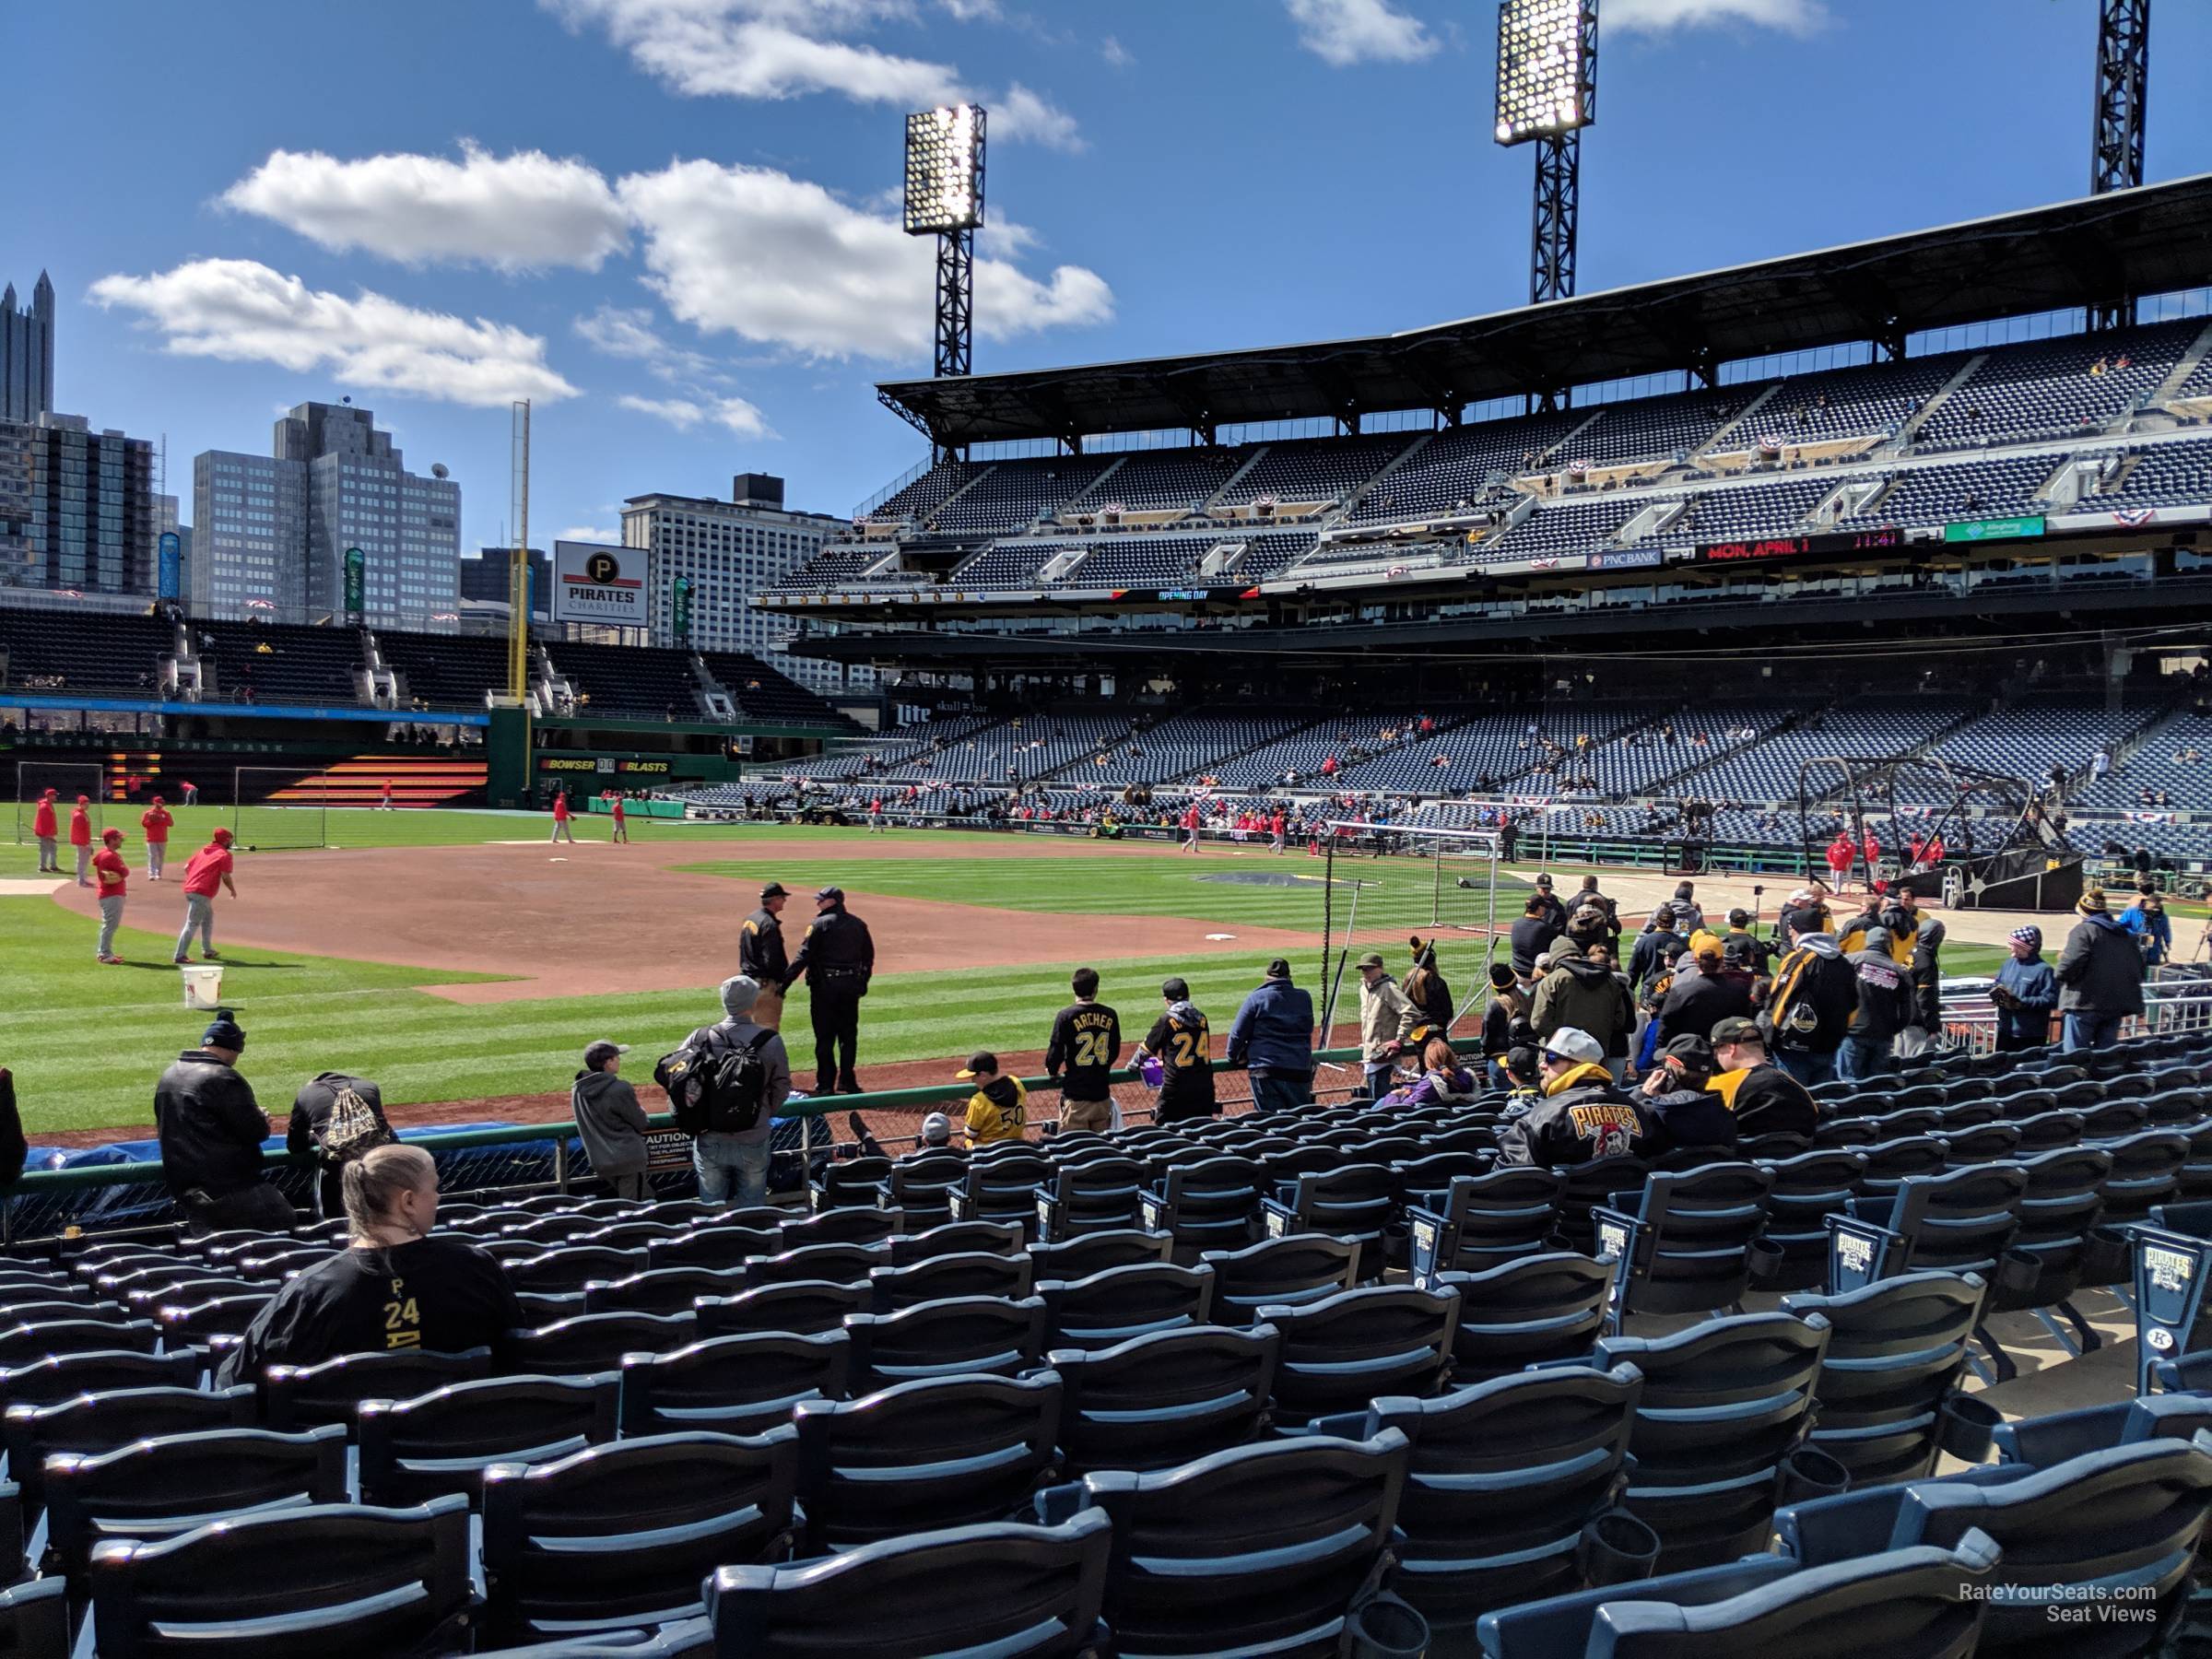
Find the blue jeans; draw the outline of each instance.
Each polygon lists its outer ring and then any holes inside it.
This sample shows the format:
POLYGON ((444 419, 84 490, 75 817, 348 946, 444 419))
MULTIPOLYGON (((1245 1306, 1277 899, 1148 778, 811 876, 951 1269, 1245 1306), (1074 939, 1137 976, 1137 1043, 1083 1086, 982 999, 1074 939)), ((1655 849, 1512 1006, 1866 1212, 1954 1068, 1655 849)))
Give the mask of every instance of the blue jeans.
POLYGON ((1888 1041, 1846 1037, 1836 1053, 1835 1075, 1838 1080, 1853 1081, 1865 1079, 1887 1074, 1893 1070, 1894 1064, 1888 1041))
POLYGON ((1312 1097, 1310 1078, 1294 1072, 1254 1073, 1250 1076, 1253 1111, 1263 1112, 1297 1111, 1312 1106, 1312 1097))
POLYGON ((1836 1076, 1838 1055, 1833 1052, 1824 1053, 1809 1051, 1780 1049, 1773 1052, 1773 1058, 1777 1065, 1807 1088, 1830 1080, 1836 1076))
POLYGON ((1394 1061, 1367 1062, 1364 1070, 1365 1085, 1370 1100, 1380 1100, 1391 1091, 1394 1061))
POLYGON ((766 1139, 747 1141, 734 1135, 709 1132, 693 1139, 692 1159, 701 1200, 708 1205, 749 1206, 766 1204, 771 1149, 766 1139))
POLYGON ((2064 1015, 2063 1052, 2073 1053, 2110 1047, 2117 1041, 2124 1015, 2077 1010, 2064 1015))

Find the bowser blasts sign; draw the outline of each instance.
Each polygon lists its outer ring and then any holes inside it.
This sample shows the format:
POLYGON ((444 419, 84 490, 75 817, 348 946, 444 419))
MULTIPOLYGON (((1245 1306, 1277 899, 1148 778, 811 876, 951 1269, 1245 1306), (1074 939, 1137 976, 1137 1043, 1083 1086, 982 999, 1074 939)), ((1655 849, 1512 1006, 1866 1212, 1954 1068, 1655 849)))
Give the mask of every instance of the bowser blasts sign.
POLYGON ((552 618, 557 621, 590 622, 620 627, 646 628, 651 620, 646 603, 647 550, 571 541, 554 543, 552 618))

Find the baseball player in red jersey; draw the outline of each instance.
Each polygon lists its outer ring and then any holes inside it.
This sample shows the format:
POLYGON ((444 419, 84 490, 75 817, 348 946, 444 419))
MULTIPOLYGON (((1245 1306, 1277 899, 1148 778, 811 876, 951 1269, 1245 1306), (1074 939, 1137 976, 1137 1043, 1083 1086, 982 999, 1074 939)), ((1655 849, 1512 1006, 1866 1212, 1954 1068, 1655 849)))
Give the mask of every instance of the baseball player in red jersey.
POLYGON ((554 841, 565 840, 573 844, 574 839, 570 821, 571 810, 566 788, 557 790, 552 806, 553 826, 549 839, 554 841))
POLYGON ((1268 819, 1272 852, 1279 855, 1286 852, 1287 816, 1283 809, 1277 807, 1268 819))
POLYGON ((88 811, 88 797, 79 794, 71 814, 69 828, 69 839, 76 851, 76 882, 81 888, 94 885, 88 875, 93 838, 88 811))
POLYGON ((163 797, 156 794, 141 819, 147 848, 147 873, 150 879, 157 882, 162 880, 167 841, 174 819, 165 807, 163 797))
POLYGON ((227 890, 235 900, 239 896, 233 879, 232 831, 219 827, 213 831, 209 844, 188 859, 184 880, 186 920, 177 941, 173 960, 178 965, 185 964, 190 943, 196 931, 201 937, 203 959, 218 959, 219 955, 212 944, 212 923, 215 895, 219 888, 227 890))
POLYGON ((90 860, 98 885, 99 905, 101 921, 96 955, 101 964, 121 964, 122 959, 113 952, 113 943, 124 912, 128 873, 127 862, 121 850, 124 838, 122 830, 112 828, 102 831, 102 850, 90 860))
POLYGON ((385 810, 396 810, 394 795, 394 783, 388 779, 382 782, 380 808, 385 810))
POLYGON ((1181 826, 1186 836, 1183 851, 1194 854, 1199 849, 1201 816, 1198 806, 1194 803, 1187 807, 1181 819, 1181 826))
POLYGON ((628 833, 625 797, 621 792, 616 790, 612 794, 610 808, 613 821, 612 840, 616 842, 628 844, 629 839, 628 833))
POLYGON ((59 829, 56 804, 58 792, 51 787, 45 790, 33 809, 33 832, 39 847, 39 873, 62 873, 58 859, 58 841, 59 829))

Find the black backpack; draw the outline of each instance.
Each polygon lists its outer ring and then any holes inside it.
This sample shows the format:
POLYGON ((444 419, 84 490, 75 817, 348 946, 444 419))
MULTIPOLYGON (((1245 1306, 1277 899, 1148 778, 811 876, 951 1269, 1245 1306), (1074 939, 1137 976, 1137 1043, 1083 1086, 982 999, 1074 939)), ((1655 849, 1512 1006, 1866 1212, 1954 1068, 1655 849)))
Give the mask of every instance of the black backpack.
POLYGON ((747 1042, 736 1045, 711 1028, 702 1037, 665 1056, 655 1065, 654 1078, 667 1093, 677 1128, 688 1135, 745 1132, 758 1126, 765 1107, 769 1073, 761 1051, 776 1032, 763 1028, 747 1042))

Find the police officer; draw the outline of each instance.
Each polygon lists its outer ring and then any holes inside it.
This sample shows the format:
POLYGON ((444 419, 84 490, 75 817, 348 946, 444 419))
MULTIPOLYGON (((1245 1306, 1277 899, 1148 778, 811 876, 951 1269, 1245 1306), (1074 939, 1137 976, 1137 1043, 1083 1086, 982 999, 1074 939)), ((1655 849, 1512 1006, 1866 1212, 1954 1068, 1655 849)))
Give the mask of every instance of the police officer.
POLYGON ((810 971, 810 1009, 816 1046, 817 1095, 861 1093, 854 1072, 859 1002, 865 994, 874 966, 874 943, 865 924, 844 909, 844 894, 839 887, 827 886, 815 894, 818 913, 782 982, 783 991, 810 971))
POLYGON ((768 1030, 779 1030, 783 1002, 782 988, 790 972, 779 916, 788 900, 787 889, 773 880, 760 889, 760 907, 748 916, 743 925, 739 945, 739 972, 762 987, 750 1016, 755 1023, 768 1030))

